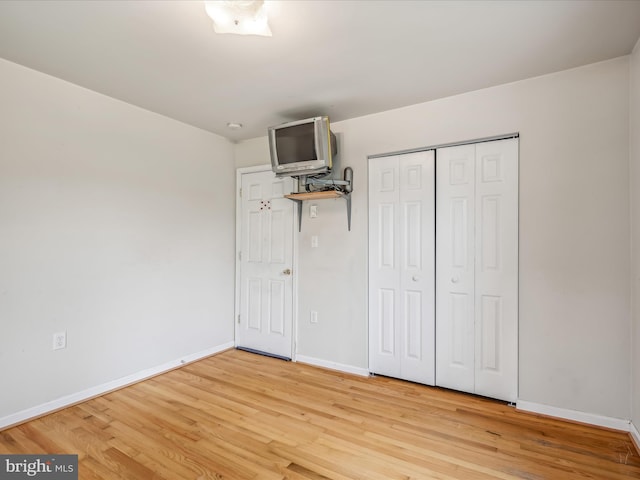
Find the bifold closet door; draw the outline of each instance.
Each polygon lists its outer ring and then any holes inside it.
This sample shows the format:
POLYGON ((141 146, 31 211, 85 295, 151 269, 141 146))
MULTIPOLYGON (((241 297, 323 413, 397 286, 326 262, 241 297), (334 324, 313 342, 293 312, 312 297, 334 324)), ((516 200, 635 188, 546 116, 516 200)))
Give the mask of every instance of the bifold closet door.
POLYGON ((432 385, 435 380, 435 262, 434 258, 435 238, 435 193, 434 188, 435 172, 434 151, 427 151, 408 154, 370 159, 369 164, 369 351, 371 372, 432 385))
POLYGON ((496 141, 437 149, 436 246, 436 381, 437 385, 509 401, 517 400, 518 346, 518 139, 496 141))

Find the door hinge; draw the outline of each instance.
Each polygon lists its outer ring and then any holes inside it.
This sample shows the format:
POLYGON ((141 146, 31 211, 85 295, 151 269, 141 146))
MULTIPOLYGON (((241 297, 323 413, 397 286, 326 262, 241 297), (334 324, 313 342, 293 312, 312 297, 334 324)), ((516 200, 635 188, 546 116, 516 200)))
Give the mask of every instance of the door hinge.
POLYGON ((238 260, 240 260, 241 262, 242 258, 242 253, 240 250, 238 253, 238 260))
POLYGON ((240 188, 239 191, 239 197, 242 198, 242 188, 240 188))
POLYGON ((240 324, 240 319, 241 317, 239 313, 237 316, 237 323, 240 324))

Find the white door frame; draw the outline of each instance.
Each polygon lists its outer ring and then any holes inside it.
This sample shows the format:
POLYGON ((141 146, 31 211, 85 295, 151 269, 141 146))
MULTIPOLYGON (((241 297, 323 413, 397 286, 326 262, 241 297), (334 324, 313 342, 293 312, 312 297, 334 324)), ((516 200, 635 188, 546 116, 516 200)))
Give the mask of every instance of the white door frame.
MULTIPOLYGON (((242 176, 246 174, 257 173, 273 170, 270 164, 250 167, 244 167, 236 169, 236 192, 235 196, 236 210, 235 261, 235 296, 234 319, 234 346, 238 346, 237 341, 238 337, 241 294, 241 269, 240 254, 242 247, 242 204, 240 195, 242 183, 242 176)), ((297 223, 296 224, 298 206, 295 201, 294 208, 292 219, 293 224, 292 267, 293 272, 292 285, 292 337, 291 360, 296 362, 297 346, 298 340, 297 336, 298 288, 298 246, 297 223)))

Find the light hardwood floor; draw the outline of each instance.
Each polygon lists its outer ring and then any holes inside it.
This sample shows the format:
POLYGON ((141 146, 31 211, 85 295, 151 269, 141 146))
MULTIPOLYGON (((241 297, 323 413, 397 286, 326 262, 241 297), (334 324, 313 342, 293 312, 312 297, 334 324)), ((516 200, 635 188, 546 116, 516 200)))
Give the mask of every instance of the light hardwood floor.
POLYGON ((80 479, 290 479, 294 480, 345 479, 528 479, 640 479, 640 460, 627 434, 554 420, 520 412, 500 402, 382 377, 363 378, 237 351, 230 350, 140 383, 7 430, 0 432, 0 453, 78 453, 80 479))

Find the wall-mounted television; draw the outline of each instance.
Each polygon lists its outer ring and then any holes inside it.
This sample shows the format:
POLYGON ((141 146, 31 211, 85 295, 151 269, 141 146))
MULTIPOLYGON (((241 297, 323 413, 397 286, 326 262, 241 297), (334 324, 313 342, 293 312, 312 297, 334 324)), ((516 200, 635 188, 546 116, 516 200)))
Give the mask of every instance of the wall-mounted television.
POLYGON ((329 119, 326 115, 303 120, 288 122, 268 129, 268 135, 272 168, 277 176, 307 176, 332 172, 333 158, 337 153, 337 149, 335 136, 330 129, 329 119))

